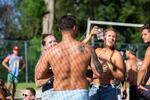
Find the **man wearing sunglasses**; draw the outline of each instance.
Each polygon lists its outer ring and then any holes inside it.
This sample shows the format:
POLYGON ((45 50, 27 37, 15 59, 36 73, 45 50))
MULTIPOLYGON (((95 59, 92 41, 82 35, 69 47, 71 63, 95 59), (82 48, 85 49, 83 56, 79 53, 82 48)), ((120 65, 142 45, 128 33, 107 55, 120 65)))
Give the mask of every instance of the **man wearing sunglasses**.
POLYGON ((35 100, 36 96, 36 92, 34 88, 31 88, 30 87, 26 88, 26 89, 23 93, 23 100, 35 100))

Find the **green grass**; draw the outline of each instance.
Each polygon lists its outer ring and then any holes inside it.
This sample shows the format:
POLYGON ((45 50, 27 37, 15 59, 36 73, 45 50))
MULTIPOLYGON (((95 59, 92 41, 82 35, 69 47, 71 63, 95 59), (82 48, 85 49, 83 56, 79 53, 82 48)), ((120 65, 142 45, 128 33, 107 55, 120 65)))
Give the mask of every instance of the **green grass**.
POLYGON ((34 83, 29 82, 31 83, 17 83, 17 90, 20 89, 24 89, 28 87, 32 87, 32 88, 36 89, 35 83, 33 82, 34 83))

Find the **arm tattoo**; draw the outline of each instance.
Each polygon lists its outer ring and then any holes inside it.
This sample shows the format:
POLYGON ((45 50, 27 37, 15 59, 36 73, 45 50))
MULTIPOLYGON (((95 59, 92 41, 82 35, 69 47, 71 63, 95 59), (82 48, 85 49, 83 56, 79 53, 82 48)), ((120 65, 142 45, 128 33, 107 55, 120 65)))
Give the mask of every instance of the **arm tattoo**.
POLYGON ((80 45, 79 48, 80 51, 83 52, 84 52, 85 48, 84 46, 80 45))

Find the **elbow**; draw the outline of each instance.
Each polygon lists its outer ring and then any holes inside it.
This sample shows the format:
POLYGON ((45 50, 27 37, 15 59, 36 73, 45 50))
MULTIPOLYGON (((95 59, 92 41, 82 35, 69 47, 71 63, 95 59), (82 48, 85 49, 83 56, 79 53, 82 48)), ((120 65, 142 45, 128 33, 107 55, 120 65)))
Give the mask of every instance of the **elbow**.
POLYGON ((120 78, 120 81, 124 82, 123 81, 125 80, 123 74, 120 78))
POLYGON ((35 72, 35 78, 36 80, 40 80, 42 77, 43 76, 39 73, 35 72))
POLYGON ((121 81, 123 82, 125 79, 125 75, 123 73, 120 78, 121 81))
POLYGON ((124 74, 120 73, 119 76, 118 74, 116 78, 121 81, 124 81, 125 79, 124 74))
POLYGON ((35 81, 35 84, 37 88, 40 88, 40 86, 38 82, 39 81, 35 81))
POLYGON ((38 80, 42 78, 42 76, 38 74, 36 74, 36 79, 38 80))
POLYGON ((35 73, 35 78, 36 80, 40 80, 42 77, 42 73, 41 75, 40 69, 37 69, 36 67, 35 71, 34 75, 35 73))
POLYGON ((3 67, 5 64, 3 61, 2 63, 3 67))
POLYGON ((40 87, 40 83, 37 78, 36 76, 35 79, 35 84, 38 89, 40 87))

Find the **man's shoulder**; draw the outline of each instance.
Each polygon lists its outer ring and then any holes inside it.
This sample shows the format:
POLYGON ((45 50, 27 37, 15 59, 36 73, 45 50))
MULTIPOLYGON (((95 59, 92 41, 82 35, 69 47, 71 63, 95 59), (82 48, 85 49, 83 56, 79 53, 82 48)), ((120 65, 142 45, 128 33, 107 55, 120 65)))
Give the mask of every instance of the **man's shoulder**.
POLYGON ((112 60, 114 61, 118 61, 119 62, 123 61, 123 57, 119 51, 118 50, 114 50, 112 56, 112 60))

